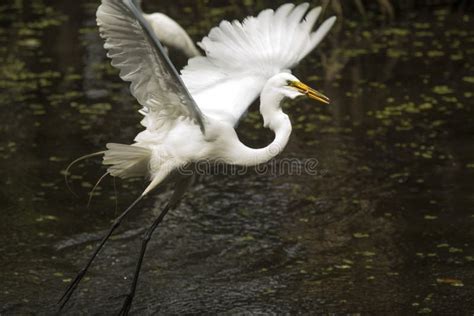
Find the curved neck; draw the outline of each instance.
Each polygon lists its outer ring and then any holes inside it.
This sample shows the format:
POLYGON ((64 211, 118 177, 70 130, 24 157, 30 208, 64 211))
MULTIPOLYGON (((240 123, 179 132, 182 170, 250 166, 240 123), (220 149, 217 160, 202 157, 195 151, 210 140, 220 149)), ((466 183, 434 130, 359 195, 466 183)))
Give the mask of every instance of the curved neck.
POLYGON ((261 96, 260 111, 264 121, 264 126, 270 128, 275 134, 274 140, 266 147, 258 149, 251 148, 242 143, 237 139, 232 146, 230 158, 232 164, 250 166, 265 163, 280 153, 287 145, 292 129, 291 123, 287 115, 282 112, 280 105, 283 98, 282 94, 274 91, 271 87, 266 86, 263 90, 261 96))

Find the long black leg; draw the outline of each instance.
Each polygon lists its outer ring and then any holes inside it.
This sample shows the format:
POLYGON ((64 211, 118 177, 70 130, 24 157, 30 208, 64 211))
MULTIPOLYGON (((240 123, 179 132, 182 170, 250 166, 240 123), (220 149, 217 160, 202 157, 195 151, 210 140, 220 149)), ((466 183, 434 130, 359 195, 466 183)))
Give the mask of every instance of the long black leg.
POLYGON ((68 287, 65 292, 59 300, 57 304, 61 304, 59 310, 61 311, 72 295, 80 282, 85 275, 89 267, 108 239, 114 231, 120 224, 124 217, 126 217, 132 209, 145 195, 142 195, 134 201, 120 216, 115 219, 107 234, 103 238, 98 246, 94 251, 92 255, 83 269, 81 269, 73 281, 68 287))
POLYGON ((154 231, 161 222, 170 209, 172 204, 167 204, 158 217, 153 223, 143 236, 142 241, 141 249, 135 271, 130 290, 125 300, 119 315, 128 315, 129 311, 130 310, 135 293, 138 280, 141 268, 147 245, 154 231))
POLYGON ((175 190, 169 202, 162 211, 158 217, 153 223, 144 235, 142 241, 142 245, 141 250, 137 264, 136 269, 128 295, 127 295, 119 315, 128 315, 130 310, 135 293, 138 280, 143 260, 147 245, 154 231, 161 222, 166 215, 170 209, 175 209, 178 205, 182 197, 189 186, 193 182, 194 176, 187 176, 183 177, 176 181, 175 190))

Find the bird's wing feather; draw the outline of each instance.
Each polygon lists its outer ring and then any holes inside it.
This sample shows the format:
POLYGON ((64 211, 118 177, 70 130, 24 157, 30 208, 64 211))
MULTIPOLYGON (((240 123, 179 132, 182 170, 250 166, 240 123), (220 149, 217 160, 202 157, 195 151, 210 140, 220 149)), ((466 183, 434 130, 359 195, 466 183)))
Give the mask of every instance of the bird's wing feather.
POLYGON ((306 2, 297 6, 290 4, 284 4, 274 11, 270 9, 264 10, 256 17, 248 17, 242 23, 238 21, 222 21, 219 26, 212 29, 207 37, 198 44, 206 53, 206 57, 196 57, 189 60, 188 64, 182 71, 182 77, 186 85, 195 98, 203 112, 236 124, 248 107, 258 96, 266 81, 272 76, 278 73, 289 70, 297 64, 318 45, 331 28, 335 21, 335 17, 328 18, 316 31, 312 31, 321 11, 321 7, 313 8, 307 13, 309 6, 306 2))
POLYGON ((143 107, 142 113, 146 115, 143 123, 147 128, 152 130, 162 128, 180 118, 190 119, 197 123, 204 133, 203 115, 193 99, 175 68, 165 53, 162 46, 149 25, 143 17, 143 13, 136 6, 132 0, 103 0, 97 11, 97 21, 101 35, 105 40, 105 47, 108 51, 108 55, 112 60, 112 65, 120 70, 120 76, 123 80, 131 82, 131 93, 143 107))

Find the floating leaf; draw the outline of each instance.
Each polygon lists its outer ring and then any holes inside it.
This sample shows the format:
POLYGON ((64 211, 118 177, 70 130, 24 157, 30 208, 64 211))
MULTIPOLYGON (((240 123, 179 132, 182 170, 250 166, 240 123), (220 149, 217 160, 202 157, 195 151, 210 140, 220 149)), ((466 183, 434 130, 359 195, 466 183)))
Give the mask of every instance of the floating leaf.
POLYGON ((367 233, 363 233, 357 232, 358 233, 354 233, 353 236, 353 237, 359 239, 364 238, 368 238, 371 236, 367 233))
POLYGON ((463 81, 470 83, 473 83, 474 85, 474 76, 468 76, 470 77, 465 76, 467 77, 463 77, 463 81))
POLYGON ((438 277, 437 282, 441 284, 446 284, 457 287, 463 287, 464 285, 462 281, 457 279, 449 278, 439 278, 438 277))
POLYGON ((43 215, 45 216, 41 216, 36 219, 37 222, 50 221, 57 221, 58 219, 58 217, 51 215, 43 215))
POLYGON ((443 85, 444 86, 436 86, 433 88, 433 92, 440 95, 453 93, 453 90, 447 86, 443 85))

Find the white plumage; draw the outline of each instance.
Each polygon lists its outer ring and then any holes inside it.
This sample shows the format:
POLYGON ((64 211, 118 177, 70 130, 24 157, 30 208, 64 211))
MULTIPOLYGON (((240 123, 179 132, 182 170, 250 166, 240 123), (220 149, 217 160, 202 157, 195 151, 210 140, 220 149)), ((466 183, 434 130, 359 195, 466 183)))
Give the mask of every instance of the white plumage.
MULTIPOLYGON (((170 47, 182 52, 184 54, 189 58, 202 55, 201 54, 188 34, 178 23, 168 16, 160 12, 154 12, 156 13, 147 14, 143 13, 143 16, 150 25, 156 36, 165 47, 170 47)), ((142 4, 142 0, 134 0, 137 7, 141 8, 142 4)))
MULTIPOLYGON (((261 93, 271 77, 287 73, 318 44, 334 24, 335 18, 327 19, 314 33, 312 29, 321 11, 320 7, 308 11, 309 6, 306 2, 297 6, 286 4, 274 11, 269 9, 261 12, 257 17, 246 18, 243 23, 223 21, 208 34, 199 44, 207 56, 193 57, 181 73, 186 89, 175 80, 149 39, 143 31, 141 25, 120 1, 104 0, 97 13, 97 19, 101 34, 106 40, 105 46, 114 66, 120 69, 120 78, 131 82, 131 92, 144 107, 141 113, 145 116, 142 123, 147 129, 136 136, 134 147, 140 147, 135 155, 119 153, 127 147, 110 145, 104 156, 104 164, 113 166, 108 169, 112 176, 129 177, 137 175, 136 168, 126 167, 140 165, 147 159, 149 168, 141 175, 150 177, 152 181, 145 194, 161 182, 175 169, 190 162, 219 159, 229 163, 251 165, 260 163, 272 158, 261 149, 253 150, 240 143, 234 131, 234 127, 250 105, 261 93), (201 133, 196 123, 201 121, 206 129, 206 133, 201 133), (189 91, 192 98, 187 94, 186 87, 189 91)), ((272 145, 282 146, 276 153, 283 149, 287 142, 272 145)), ((269 118, 264 116, 264 121, 271 122, 269 118)), ((269 93, 277 92, 269 88, 269 93)), ((289 96, 281 92, 281 97, 289 96)), ((272 100, 278 102, 282 99, 272 100)))
POLYGON ((145 18, 151 26, 158 38, 165 46, 170 47, 182 52, 184 54, 189 58, 202 55, 201 54, 186 31, 175 21, 168 16, 162 13, 157 12, 157 13, 148 14, 144 14, 145 18))
POLYGON ((196 57, 189 60, 189 64, 182 70, 182 77, 187 87, 205 114, 236 124, 248 107, 259 95, 266 81, 274 75, 283 72, 288 72, 318 45, 331 28, 335 21, 335 17, 329 18, 315 31, 311 31, 321 11, 321 7, 314 8, 305 16, 309 6, 306 2, 297 6, 290 4, 283 5, 275 11, 268 9, 263 11, 256 17, 247 17, 243 23, 236 21, 222 21, 219 26, 212 29, 209 34, 198 44, 206 53, 206 57, 196 57))
POLYGON ((112 59, 112 65, 120 70, 120 76, 123 80, 131 82, 130 89, 131 93, 144 108, 142 112, 145 116, 144 125, 150 130, 156 130, 162 127, 169 129, 172 122, 181 117, 186 117, 201 121, 201 115, 199 110, 181 82, 175 80, 173 71, 160 54, 153 46, 137 20, 127 9, 121 1, 103 1, 97 12, 97 23, 99 27, 101 36, 105 39, 104 47, 108 52, 107 56, 112 59))
MULTIPOLYGON (((328 104, 329 99, 317 91, 308 87, 291 74, 290 70, 318 45, 331 28, 335 21, 334 17, 328 19, 313 33, 313 27, 321 11, 319 7, 308 11, 309 5, 305 3, 299 5, 285 4, 275 10, 264 10, 256 17, 250 17, 241 22, 222 22, 209 33, 199 44, 207 56, 192 57, 180 76, 168 58, 157 37, 166 41, 159 24, 153 22, 151 16, 144 15, 132 0, 103 0, 97 12, 97 22, 113 66, 119 68, 121 79, 131 82, 130 90, 142 107, 144 130, 137 135, 132 145, 109 143, 104 153, 103 163, 108 166, 109 175, 125 178, 141 176, 149 178, 150 183, 140 197, 116 219, 110 230, 101 242, 84 269, 77 275, 61 299, 63 307, 85 274, 89 266, 106 241, 137 202, 174 172, 193 163, 216 160, 230 164, 249 166, 265 162, 276 156, 285 148, 292 130, 290 119, 282 110, 280 103, 285 98, 294 98, 305 95, 328 104), (260 95, 260 111, 265 125, 275 133, 275 139, 266 147, 257 149, 251 148, 240 142, 234 128, 249 106, 260 95)), ((170 201, 144 236, 140 256, 130 290, 119 315, 127 315, 132 302, 145 249, 151 235, 168 211, 176 206, 189 183, 189 177, 182 175, 176 180, 175 191, 170 201)))

